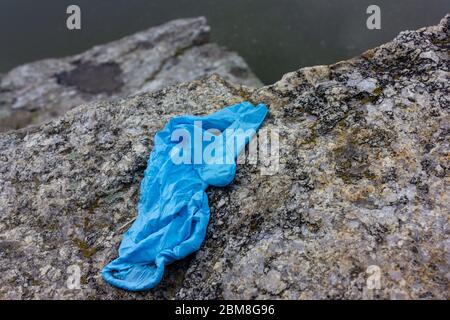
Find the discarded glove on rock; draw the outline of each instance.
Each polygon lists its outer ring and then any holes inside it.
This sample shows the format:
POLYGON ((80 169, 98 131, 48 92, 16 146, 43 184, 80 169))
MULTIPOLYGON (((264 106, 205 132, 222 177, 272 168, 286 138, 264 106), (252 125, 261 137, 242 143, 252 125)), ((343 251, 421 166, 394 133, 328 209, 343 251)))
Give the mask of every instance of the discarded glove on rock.
POLYGON ((105 280, 111 284, 120 288, 132 291, 146 290, 155 287, 162 279, 165 265, 183 258, 199 249, 204 240, 210 215, 207 195, 205 191, 208 186, 225 186, 233 181, 236 170, 236 160, 239 153, 251 139, 263 122, 268 112, 267 107, 262 103, 255 107, 248 101, 225 108, 208 116, 179 116, 170 120, 163 129, 156 134, 154 140, 154 147, 148 161, 141 187, 137 219, 125 234, 119 249, 119 257, 104 267, 102 274, 105 280))

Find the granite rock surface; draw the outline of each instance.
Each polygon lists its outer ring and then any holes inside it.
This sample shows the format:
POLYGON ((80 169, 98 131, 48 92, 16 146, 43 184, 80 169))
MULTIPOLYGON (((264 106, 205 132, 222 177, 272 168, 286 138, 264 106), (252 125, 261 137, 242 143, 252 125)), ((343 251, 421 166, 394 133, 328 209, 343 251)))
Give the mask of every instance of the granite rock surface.
POLYGON ((75 298, 104 299, 153 299, 170 298, 193 299, 229 298, 322 299, 448 299, 449 276, 450 148, 449 82, 450 14, 436 26, 402 32, 391 42, 366 52, 358 57, 332 65, 304 68, 286 75, 278 83, 258 89, 235 85, 215 76, 112 102, 103 101, 74 108, 63 117, 40 126, 0 134, 0 297, 4 299, 75 298), (116 256, 122 233, 136 214, 139 186, 155 134, 171 117, 181 114, 208 114, 220 108, 244 100, 267 103, 271 111, 262 129, 279 133, 279 166, 270 174, 262 174, 262 164, 241 163, 235 181, 226 188, 208 188, 211 211, 211 219, 204 245, 196 254, 170 265, 161 284, 149 292, 129 293, 110 286, 101 280, 100 269, 116 256))
POLYGON ((81 54, 61 59, 48 59, 23 65, 0 77, 0 131, 21 128, 31 124, 38 124, 62 115, 70 109, 83 103, 104 100, 110 100, 138 93, 159 90, 166 86, 189 81, 215 73, 234 83, 258 87, 262 85, 250 70, 245 61, 237 54, 210 42, 210 28, 203 17, 175 20, 107 44, 97 46, 81 54))

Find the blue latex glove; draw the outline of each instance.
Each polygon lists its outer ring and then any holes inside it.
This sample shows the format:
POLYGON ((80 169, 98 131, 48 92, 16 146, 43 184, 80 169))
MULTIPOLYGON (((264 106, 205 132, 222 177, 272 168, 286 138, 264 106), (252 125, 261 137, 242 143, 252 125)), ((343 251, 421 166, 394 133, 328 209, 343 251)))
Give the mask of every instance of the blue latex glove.
POLYGON ((183 258, 199 249, 204 240, 210 215, 207 195, 205 191, 208 185, 225 186, 233 181, 236 170, 236 157, 249 141, 252 134, 248 135, 248 130, 256 132, 264 120, 268 111, 267 107, 262 103, 255 107, 250 103, 244 102, 226 108, 207 116, 180 116, 171 119, 164 128, 155 135, 154 147, 148 162, 141 188, 137 219, 125 234, 119 249, 119 257, 104 267, 102 274, 105 280, 111 284, 120 288, 132 291, 151 289, 159 283, 163 275, 165 265, 183 258), (207 149, 213 142, 216 147, 209 157, 197 158, 202 155, 208 155, 207 149), (189 160, 180 164, 180 158, 189 160), (219 130, 213 133, 211 129, 219 130), (194 138, 200 136, 200 141, 194 138), (179 137, 174 142, 174 137, 179 137))

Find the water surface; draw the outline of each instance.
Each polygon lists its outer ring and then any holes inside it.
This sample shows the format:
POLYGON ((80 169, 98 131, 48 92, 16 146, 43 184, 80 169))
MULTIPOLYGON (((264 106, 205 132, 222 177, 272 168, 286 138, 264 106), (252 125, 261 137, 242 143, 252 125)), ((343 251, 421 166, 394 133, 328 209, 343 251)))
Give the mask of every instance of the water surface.
POLYGON ((435 24, 450 10, 450 0, 261 0, 77 0, 0 0, 0 73, 20 64, 44 58, 65 56, 81 52, 97 44, 104 43, 155 25, 177 18, 205 15, 212 28, 212 40, 240 53, 262 81, 268 84, 278 80, 282 74, 306 66, 332 63, 355 56, 368 49, 390 40, 400 31, 435 24), (70 31, 66 29, 66 7, 71 4, 78 4, 82 11, 82 31, 70 31), (366 9, 371 3, 381 7, 381 30, 367 30, 366 25, 366 9))

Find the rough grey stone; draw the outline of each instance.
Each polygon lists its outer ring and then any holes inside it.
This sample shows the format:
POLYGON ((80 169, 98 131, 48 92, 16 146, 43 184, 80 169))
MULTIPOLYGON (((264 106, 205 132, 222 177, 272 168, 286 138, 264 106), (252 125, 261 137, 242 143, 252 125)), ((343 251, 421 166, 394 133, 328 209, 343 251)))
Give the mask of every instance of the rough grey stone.
POLYGON ((75 108, 62 118, 32 129, 24 129, 0 135, 0 298, 135 298, 139 299, 178 298, 185 299, 228 298, 325 299, 330 298, 417 299, 448 298, 449 271, 449 136, 450 132, 449 99, 449 32, 450 18, 449 14, 437 26, 402 33, 391 42, 367 52, 357 58, 332 65, 305 68, 286 75, 276 84, 255 90, 230 84, 216 76, 113 102, 100 102, 75 108), (155 132, 172 116, 184 113, 203 114, 242 100, 265 101, 271 109, 263 128, 280 130, 280 165, 277 174, 261 175, 259 165, 240 164, 234 183, 224 188, 209 188, 211 219, 205 243, 197 253, 168 267, 163 282, 150 292, 130 293, 106 285, 100 277, 100 269, 116 255, 124 225, 134 217, 140 182, 155 132), (73 271, 71 265, 81 269, 81 289, 68 289, 67 282, 73 271))
POLYGON ((71 108, 83 103, 122 97, 141 92, 158 90, 168 85, 190 81, 205 75, 216 73, 234 83, 258 87, 262 85, 250 70, 244 60, 236 54, 209 42, 210 29, 204 17, 175 20, 167 23, 104 45, 97 46, 81 54, 61 59, 48 59, 20 66, 0 78, 0 131, 19 128, 32 124, 37 124, 61 115, 71 108))

